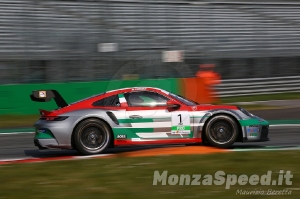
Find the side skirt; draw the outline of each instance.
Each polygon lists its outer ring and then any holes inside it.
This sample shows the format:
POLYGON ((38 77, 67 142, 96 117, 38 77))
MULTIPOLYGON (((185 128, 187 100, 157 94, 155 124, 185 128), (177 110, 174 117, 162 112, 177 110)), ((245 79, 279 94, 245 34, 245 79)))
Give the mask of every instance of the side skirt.
POLYGON ((195 138, 177 139, 148 139, 134 138, 132 139, 118 139, 114 140, 114 144, 115 146, 119 146, 138 145, 153 145, 160 144, 158 145, 164 144, 168 145, 169 144, 182 144, 197 143, 201 143, 203 139, 199 138, 195 138))

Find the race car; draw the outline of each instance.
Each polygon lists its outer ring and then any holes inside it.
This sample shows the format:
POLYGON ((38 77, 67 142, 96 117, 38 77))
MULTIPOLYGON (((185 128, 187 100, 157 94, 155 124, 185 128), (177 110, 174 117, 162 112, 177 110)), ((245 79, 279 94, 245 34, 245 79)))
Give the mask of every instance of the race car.
POLYGON ((40 118, 34 125, 36 130, 34 140, 35 145, 41 149, 59 148, 64 149, 74 149, 83 154, 97 154, 110 147, 137 145, 174 144, 195 144, 200 143, 222 148, 227 148, 231 146, 236 142, 261 141, 268 141, 269 123, 265 120, 252 114, 243 108, 235 106, 223 105, 199 104, 184 97, 158 88, 148 87, 135 87, 113 90, 98 94, 70 104, 67 103, 57 90, 41 90, 33 91, 30 96, 33 101, 42 102, 46 102, 52 99, 56 102, 58 108, 52 111, 40 110, 40 118))

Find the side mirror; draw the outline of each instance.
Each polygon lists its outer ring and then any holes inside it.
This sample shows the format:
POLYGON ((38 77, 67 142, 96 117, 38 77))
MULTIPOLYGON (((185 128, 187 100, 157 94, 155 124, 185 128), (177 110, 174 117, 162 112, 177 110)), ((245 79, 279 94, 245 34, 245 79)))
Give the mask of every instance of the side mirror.
POLYGON ((180 106, 181 105, 177 103, 172 101, 167 101, 167 107, 173 109, 178 109, 180 106))

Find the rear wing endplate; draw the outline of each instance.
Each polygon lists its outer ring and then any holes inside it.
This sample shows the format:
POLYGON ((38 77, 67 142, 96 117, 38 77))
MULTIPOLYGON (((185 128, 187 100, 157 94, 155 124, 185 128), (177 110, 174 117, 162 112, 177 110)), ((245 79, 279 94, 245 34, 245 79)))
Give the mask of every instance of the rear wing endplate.
POLYGON ((51 100, 53 98, 56 103, 58 107, 62 108, 68 106, 67 102, 65 101, 59 93, 58 91, 54 90, 35 90, 37 91, 32 91, 32 95, 31 93, 30 97, 32 101, 41 102, 47 102, 51 100))

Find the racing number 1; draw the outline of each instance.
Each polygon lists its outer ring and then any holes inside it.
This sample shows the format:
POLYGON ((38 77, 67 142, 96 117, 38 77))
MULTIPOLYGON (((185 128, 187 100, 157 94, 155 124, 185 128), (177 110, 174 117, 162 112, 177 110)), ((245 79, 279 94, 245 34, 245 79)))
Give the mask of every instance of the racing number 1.
POLYGON ((180 124, 182 124, 182 121, 181 114, 177 115, 180 117, 180 124))

